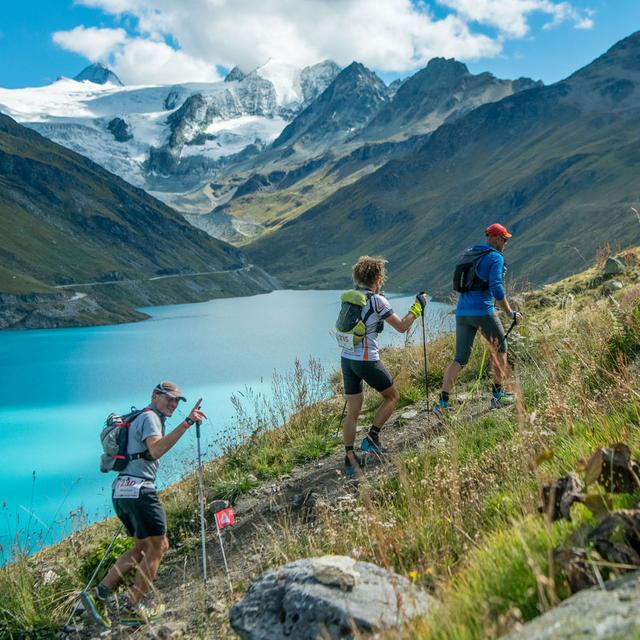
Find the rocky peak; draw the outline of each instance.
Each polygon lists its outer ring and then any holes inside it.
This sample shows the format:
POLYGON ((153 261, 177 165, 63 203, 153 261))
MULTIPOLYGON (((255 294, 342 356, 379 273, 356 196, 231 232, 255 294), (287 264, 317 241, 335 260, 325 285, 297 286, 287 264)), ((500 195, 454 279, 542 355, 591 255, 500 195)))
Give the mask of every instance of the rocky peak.
POLYGON ((98 84, 103 84, 110 83, 119 86, 124 86, 124 85, 115 73, 114 73, 106 66, 100 63, 95 63, 88 66, 72 79, 80 82, 83 81, 89 81, 98 84))
POLYGON ((340 67, 333 60, 325 60, 325 61, 306 67, 301 71, 300 78, 300 82, 303 94, 305 104, 312 102, 331 84, 341 71, 340 67))
POLYGON ((391 99, 380 111, 361 134, 368 139, 381 139, 395 135, 423 134, 434 130, 444 122, 468 112, 484 103, 499 100, 518 91, 540 84, 526 78, 515 81, 497 79, 491 73, 471 74, 465 64, 452 59, 434 58, 422 69, 404 81, 395 92, 389 91, 391 99))
POLYGON ((305 143, 316 145, 318 149, 329 146, 351 135, 362 128, 388 99, 387 87, 377 75, 358 62, 354 62, 339 73, 334 80, 321 95, 290 124, 286 128, 272 146, 277 147, 304 138, 305 143))
POLYGON ((387 95, 387 90, 386 86, 378 76, 359 62, 354 61, 339 73, 330 89, 335 94, 339 91, 344 89, 351 90, 356 90, 360 92, 371 92, 379 94, 385 100, 387 95))
POLYGON ((246 78, 246 74, 237 66, 234 66, 224 79, 225 82, 240 81, 244 80, 246 78))
POLYGON ((433 83, 443 84, 456 83, 462 78, 471 74, 466 65, 452 58, 449 59, 441 57, 437 57, 430 60, 425 68, 418 73, 423 74, 426 79, 433 83))

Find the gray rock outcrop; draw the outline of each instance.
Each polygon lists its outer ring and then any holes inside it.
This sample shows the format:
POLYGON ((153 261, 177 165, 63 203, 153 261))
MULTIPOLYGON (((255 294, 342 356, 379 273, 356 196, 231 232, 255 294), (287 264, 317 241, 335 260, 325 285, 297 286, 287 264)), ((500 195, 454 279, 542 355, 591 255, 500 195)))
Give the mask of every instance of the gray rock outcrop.
POLYGON ((244 80, 246 78, 246 74, 236 65, 231 70, 224 79, 225 82, 240 81, 244 80))
POLYGON ((117 117, 111 120, 108 124, 107 127, 114 137, 117 142, 125 142, 133 138, 129 125, 124 119, 117 117))
POLYGON ((618 259, 614 257, 609 256, 606 261, 603 268, 603 275, 615 275, 623 273, 624 269, 623 263, 618 259))
POLYGON ((104 65, 100 63, 96 63, 88 66, 79 73, 73 79, 80 82, 85 81, 89 81, 98 84, 102 84, 111 83, 118 86, 124 86, 124 85, 117 75, 104 65))
POLYGON ((568 599, 558 606, 528 623, 518 631, 513 632, 506 636, 504 640, 577 640, 581 639, 600 640, 634 638, 640 636, 640 572, 636 572, 605 584, 606 589, 596 588, 582 591, 568 599))
POLYGON ((244 598, 230 610, 230 624, 243 640, 311 640, 317 638, 352 638, 360 632, 372 632, 396 626, 411 618, 427 614, 434 601, 432 597, 414 586, 405 578, 371 563, 359 562, 339 556, 299 560, 267 572, 250 587, 244 598))

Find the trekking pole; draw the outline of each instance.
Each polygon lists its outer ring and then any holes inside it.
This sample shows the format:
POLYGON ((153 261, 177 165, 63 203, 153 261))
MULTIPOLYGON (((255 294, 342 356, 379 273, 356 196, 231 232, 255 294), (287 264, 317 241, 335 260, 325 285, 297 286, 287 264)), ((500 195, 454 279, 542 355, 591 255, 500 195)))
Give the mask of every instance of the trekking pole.
POLYGON ((347 407, 347 400, 345 400, 343 407, 342 413, 337 426, 336 432, 334 436, 336 438, 339 434, 346 411, 347 407))
POLYGON ((505 334, 501 341, 500 346, 504 343, 507 338, 516 325, 518 321, 514 318, 509 328, 505 334))
POLYGON ((424 363, 425 381, 425 386, 427 405, 427 412, 430 411, 428 379, 428 367, 427 358, 426 335, 424 312, 424 309, 422 315, 422 326, 423 348, 424 363))
POLYGON ((205 527, 204 504, 204 493, 202 473, 201 451, 200 444, 200 429, 201 423, 197 420, 196 425, 197 453, 198 461, 198 480, 199 494, 200 516, 201 538, 203 574, 205 585, 207 581, 207 566, 205 542, 205 527))
MULTIPOLYGON (((80 594, 87 592, 104 563, 117 539, 124 527, 121 523, 112 540, 99 563, 95 569, 88 582, 80 594)), ((78 607, 78 599, 75 604, 68 619, 65 624, 64 627, 68 626, 73 618, 78 607)))

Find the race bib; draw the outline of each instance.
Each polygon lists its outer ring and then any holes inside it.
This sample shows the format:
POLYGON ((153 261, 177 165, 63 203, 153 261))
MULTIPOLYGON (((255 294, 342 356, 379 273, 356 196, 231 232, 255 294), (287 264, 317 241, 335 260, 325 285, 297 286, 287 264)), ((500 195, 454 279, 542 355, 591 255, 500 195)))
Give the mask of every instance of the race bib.
POLYGON ((138 498, 142 487, 146 482, 144 479, 130 476, 121 476, 117 478, 113 488, 113 498, 124 498, 133 499, 138 498))
POLYGON ((337 343, 340 348, 349 350, 353 350, 354 346, 353 339, 353 334, 336 331, 335 335, 337 343))

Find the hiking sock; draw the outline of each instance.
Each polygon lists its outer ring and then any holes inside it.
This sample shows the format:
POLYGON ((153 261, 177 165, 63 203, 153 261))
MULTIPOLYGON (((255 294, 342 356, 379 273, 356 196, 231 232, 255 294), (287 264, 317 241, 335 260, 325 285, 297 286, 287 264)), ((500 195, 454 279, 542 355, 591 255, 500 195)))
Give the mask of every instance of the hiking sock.
POLYGON ((494 396, 498 396, 497 395, 502 393, 503 389, 502 384, 498 384, 494 383, 492 385, 492 392, 494 396))
POLYGON ((449 392, 443 391, 441 391, 440 396, 440 400, 448 404, 449 400, 449 392))
POLYGON ((368 431, 368 435, 373 442, 377 444, 378 442, 379 444, 379 436, 381 429, 375 426, 376 425, 371 425, 368 431))

